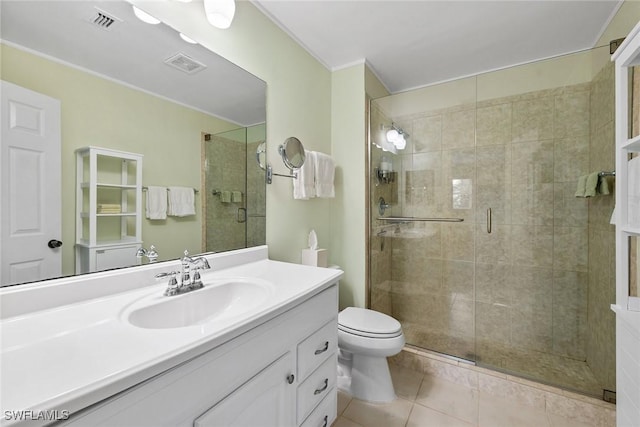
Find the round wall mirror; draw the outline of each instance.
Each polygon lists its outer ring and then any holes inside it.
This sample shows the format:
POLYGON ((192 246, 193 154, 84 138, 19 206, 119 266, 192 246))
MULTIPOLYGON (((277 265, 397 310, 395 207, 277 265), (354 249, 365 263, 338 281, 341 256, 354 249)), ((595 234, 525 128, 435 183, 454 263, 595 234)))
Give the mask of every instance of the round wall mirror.
POLYGON ((266 170, 266 142, 261 142, 258 146, 256 150, 256 158, 258 165, 261 169, 266 170))
POLYGON ((289 169, 299 169, 304 164, 305 160, 305 151, 303 145, 300 140, 294 137, 288 137, 285 141, 279 148, 280 153, 285 164, 289 169))

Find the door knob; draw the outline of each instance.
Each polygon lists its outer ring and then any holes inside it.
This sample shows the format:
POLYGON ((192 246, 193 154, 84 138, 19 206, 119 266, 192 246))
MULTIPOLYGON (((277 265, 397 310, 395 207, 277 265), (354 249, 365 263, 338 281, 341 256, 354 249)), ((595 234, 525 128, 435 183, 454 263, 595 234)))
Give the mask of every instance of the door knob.
POLYGON ((53 239, 48 242, 48 247, 53 249, 61 247, 63 243, 62 242, 58 240, 53 239))

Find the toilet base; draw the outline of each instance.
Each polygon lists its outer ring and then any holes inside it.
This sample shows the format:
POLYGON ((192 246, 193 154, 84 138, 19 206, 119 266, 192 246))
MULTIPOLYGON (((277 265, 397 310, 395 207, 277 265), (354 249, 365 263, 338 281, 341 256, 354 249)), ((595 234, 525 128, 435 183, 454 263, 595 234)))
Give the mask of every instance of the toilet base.
POLYGON ((393 401, 396 397, 386 357, 374 357, 357 354, 349 354, 341 351, 341 355, 338 359, 338 388, 356 398, 365 401, 380 403, 385 403, 393 401))

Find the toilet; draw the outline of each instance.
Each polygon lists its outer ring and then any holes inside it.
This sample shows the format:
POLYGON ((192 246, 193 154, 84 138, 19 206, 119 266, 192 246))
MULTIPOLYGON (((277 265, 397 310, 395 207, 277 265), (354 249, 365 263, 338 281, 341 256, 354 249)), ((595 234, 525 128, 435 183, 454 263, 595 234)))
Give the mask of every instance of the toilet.
POLYGON ((338 388, 358 399, 371 402, 390 402, 396 398, 386 358, 399 353, 405 344, 405 340, 399 321, 385 314, 364 308, 348 307, 338 314, 338 388))

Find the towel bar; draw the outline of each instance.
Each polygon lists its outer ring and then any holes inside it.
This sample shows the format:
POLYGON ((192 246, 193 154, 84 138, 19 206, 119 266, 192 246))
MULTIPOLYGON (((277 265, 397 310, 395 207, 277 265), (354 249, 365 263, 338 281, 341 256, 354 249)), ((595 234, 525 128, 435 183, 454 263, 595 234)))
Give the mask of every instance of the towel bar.
POLYGON ((377 220, 389 221, 408 222, 462 222, 465 220, 461 218, 431 218, 409 217, 378 217, 377 220))
POLYGON ((600 177, 605 177, 610 176, 614 177, 616 176, 616 172, 614 171, 602 171, 598 173, 599 178, 600 177))
MULTIPOLYGON (((148 187, 147 186, 143 186, 142 189, 144 191, 148 190, 148 187)), ((199 190, 194 188, 194 193, 198 193, 199 191, 199 190)), ((167 190, 170 191, 170 188, 167 187, 167 190)))

